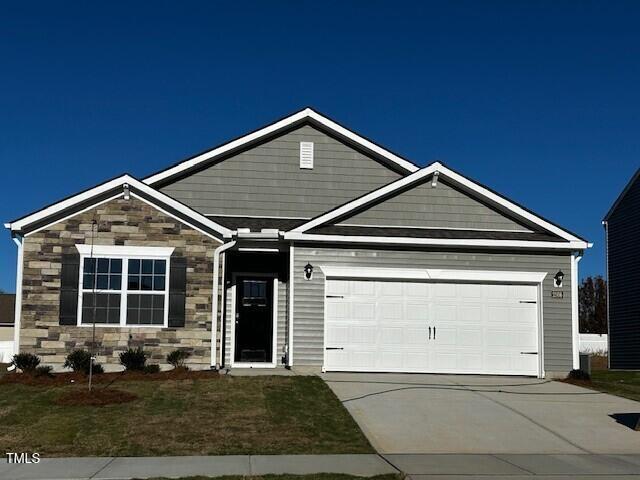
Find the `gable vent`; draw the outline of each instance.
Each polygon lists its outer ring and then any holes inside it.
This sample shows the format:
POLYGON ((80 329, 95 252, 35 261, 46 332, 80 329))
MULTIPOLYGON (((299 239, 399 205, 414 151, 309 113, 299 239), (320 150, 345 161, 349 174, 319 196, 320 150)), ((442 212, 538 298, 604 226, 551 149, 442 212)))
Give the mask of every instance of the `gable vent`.
POLYGON ((313 169, 314 157, 314 142, 300 142, 300 169, 313 169))

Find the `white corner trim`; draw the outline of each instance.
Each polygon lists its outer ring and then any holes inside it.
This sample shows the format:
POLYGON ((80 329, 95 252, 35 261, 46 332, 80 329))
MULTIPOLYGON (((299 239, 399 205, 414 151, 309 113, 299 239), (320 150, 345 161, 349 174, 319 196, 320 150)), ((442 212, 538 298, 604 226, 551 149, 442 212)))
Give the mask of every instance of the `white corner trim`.
POLYGON ((420 168, 408 161, 379 146, 363 137, 316 112, 310 108, 306 108, 279 121, 208 151, 190 159, 182 162, 175 166, 150 176, 142 180, 147 184, 152 184, 188 169, 204 161, 211 159, 280 130, 299 121, 309 118, 373 152, 389 160, 408 172, 415 172, 420 168))
POLYGON ((90 255, 92 252, 94 256, 132 257, 139 258, 165 258, 170 257, 176 247, 133 246, 105 245, 96 245, 92 246, 88 244, 75 244, 76 248, 81 255, 90 255))
POLYGON ((397 237, 353 236, 330 235, 299 233, 291 231, 284 234, 285 240, 349 243, 381 244, 390 245, 416 245, 454 247, 518 248, 526 248, 564 250, 582 250, 591 245, 583 241, 553 242, 538 241, 512 240, 468 239, 445 239, 423 238, 397 237))
POLYGON ((436 281, 484 282, 541 284, 548 272, 538 272, 474 270, 440 269, 409 269, 365 267, 329 266, 319 265, 326 278, 389 279, 436 281))
POLYGON ((573 369, 580 369, 579 348, 579 308, 578 304, 579 300, 579 292, 578 285, 579 281, 578 264, 582 257, 582 256, 575 254, 571 255, 571 307, 572 329, 572 357, 573 369))

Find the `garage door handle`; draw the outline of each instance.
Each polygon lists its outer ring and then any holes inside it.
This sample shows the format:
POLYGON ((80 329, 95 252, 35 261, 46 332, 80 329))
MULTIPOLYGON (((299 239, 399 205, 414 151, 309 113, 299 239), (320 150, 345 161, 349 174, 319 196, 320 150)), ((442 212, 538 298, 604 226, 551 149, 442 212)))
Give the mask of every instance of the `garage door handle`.
POLYGON ((338 298, 343 299, 344 297, 345 296, 337 295, 326 295, 326 298, 338 298))
POLYGON ((518 303, 529 304, 535 304, 538 302, 536 301, 521 301, 518 303))
POLYGON ((344 348, 342 347, 327 347, 324 349, 329 350, 344 350, 344 348))
POLYGON ((436 328, 434 325, 433 330, 433 338, 435 341, 436 337, 436 328))
POLYGON ((536 355, 539 353, 537 352, 520 352, 521 354, 528 355, 536 355))
POLYGON ((431 338, 431 327, 428 327, 429 335, 429 341, 431 338))

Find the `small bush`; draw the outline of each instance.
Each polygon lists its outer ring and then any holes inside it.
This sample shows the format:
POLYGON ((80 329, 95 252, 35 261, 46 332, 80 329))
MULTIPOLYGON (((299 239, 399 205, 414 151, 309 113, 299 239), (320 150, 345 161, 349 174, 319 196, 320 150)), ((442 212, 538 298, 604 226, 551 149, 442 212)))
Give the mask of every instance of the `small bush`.
POLYGON ((191 355, 191 353, 185 350, 174 350, 168 354, 166 358, 167 362, 175 368, 186 368, 184 363, 191 355))
POLYGON ((67 356, 64 363, 64 367, 72 369, 74 372, 88 374, 91 360, 91 356, 89 352, 85 350, 79 349, 72 352, 67 356))
MULTIPOLYGON (((104 369, 102 365, 94 362, 92 370, 92 373, 93 375, 98 374, 102 374, 104 373, 104 369)), ((87 373, 88 375, 88 370, 87 373)))
POLYGON ((145 365, 143 372, 147 374, 152 374, 159 373, 160 371, 160 366, 157 364, 148 364, 150 365, 145 365))
POLYGON ((590 375, 586 372, 582 370, 578 369, 573 369, 575 370, 570 371, 567 378, 571 380, 587 381, 591 381, 590 375))
POLYGON ((53 367, 46 365, 41 365, 36 367, 34 371, 35 375, 36 376, 41 377, 45 376, 48 377, 52 377, 53 367))
POLYGON ((33 374, 40 363, 39 357, 30 353, 20 353, 13 356, 12 363, 15 367, 25 373, 33 374))
POLYGON ((148 355, 149 354, 140 347, 134 349, 130 348, 119 355, 120 363, 124 366, 126 370, 135 371, 144 371, 146 362, 148 355))

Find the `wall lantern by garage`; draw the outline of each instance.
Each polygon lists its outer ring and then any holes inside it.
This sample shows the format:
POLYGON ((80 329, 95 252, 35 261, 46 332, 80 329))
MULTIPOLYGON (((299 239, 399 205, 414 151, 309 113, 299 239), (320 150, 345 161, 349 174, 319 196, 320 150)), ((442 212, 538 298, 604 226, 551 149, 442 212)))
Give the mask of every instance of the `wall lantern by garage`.
POLYGON ((309 263, 308 262, 304 268, 304 272, 305 278, 306 280, 310 280, 312 279, 313 271, 313 266, 309 263))
POLYGON ((561 271, 558 271, 554 277, 554 286, 557 288, 559 288, 563 286, 564 273, 560 270, 561 271))

